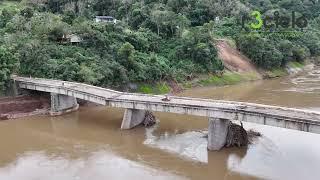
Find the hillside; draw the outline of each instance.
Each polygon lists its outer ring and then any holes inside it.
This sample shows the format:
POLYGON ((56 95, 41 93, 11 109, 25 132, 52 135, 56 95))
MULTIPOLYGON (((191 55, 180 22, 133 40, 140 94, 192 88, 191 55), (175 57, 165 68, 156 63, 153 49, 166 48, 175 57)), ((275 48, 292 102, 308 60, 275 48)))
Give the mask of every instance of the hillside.
POLYGON ((206 74, 216 74, 226 69, 239 72, 256 72, 256 68, 268 70, 284 68, 288 63, 296 61, 301 62, 310 57, 316 57, 320 55, 320 17, 320 2, 305 0, 256 1, 250 0, 241 1, 237 0, 218 1, 214 0, 194 0, 190 1, 170 0, 161 2, 153 0, 112 1, 106 0, 24 0, 22 1, 7 1, 1 4, 0 27, 0 86, 3 87, 12 73, 27 76, 50 78, 82 82, 105 87, 120 87, 132 82, 149 84, 166 81, 184 82, 196 77, 206 74), (283 16, 290 16, 293 10, 298 18, 307 20, 306 27, 299 28, 287 28, 280 26, 275 33, 266 27, 253 31, 249 22, 240 23, 243 17, 250 16, 253 10, 257 10, 265 16, 278 12, 283 16), (235 42, 237 51, 224 42, 212 43, 216 39, 230 39, 235 42), (96 22, 95 16, 108 16, 114 20, 108 22, 96 22), (77 42, 71 42, 70 37, 76 37, 77 42))

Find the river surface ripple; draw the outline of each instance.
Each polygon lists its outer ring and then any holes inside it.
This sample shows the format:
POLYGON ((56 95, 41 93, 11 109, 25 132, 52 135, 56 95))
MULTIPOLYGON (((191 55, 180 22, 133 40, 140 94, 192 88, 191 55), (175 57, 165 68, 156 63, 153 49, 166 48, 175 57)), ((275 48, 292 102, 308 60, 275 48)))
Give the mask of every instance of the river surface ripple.
MULTIPOLYGON (((208 124, 206 118, 163 113, 156 113, 159 122, 155 127, 145 129, 141 127, 128 131, 119 131, 123 110, 104 107, 87 107, 81 109, 77 112, 58 117, 38 116, 0 122, 0 180, 94 180, 117 179, 193 179, 198 180, 205 179, 228 179, 232 180, 249 179, 286 179, 290 180, 301 179, 320 179, 320 135, 279 128, 247 123, 243 124, 246 129, 253 129, 264 134, 247 148, 238 149, 230 148, 217 152, 208 152, 206 148, 207 142, 205 136, 208 124)), ((231 86, 215 88, 209 87, 192 89, 184 92, 181 96, 186 96, 241 101, 308 109, 320 111, 320 71, 318 67, 314 70, 295 77, 291 77, 247 83, 231 86)))

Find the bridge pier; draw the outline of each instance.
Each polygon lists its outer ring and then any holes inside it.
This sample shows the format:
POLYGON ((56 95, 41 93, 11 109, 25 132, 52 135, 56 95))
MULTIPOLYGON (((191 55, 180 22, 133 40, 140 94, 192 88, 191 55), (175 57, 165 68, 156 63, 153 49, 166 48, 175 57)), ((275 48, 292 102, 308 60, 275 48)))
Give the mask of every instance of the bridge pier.
POLYGON ((207 145, 208 150, 210 150, 215 151, 220 150, 225 146, 227 137, 228 127, 230 120, 225 119, 211 118, 210 116, 209 120, 208 135, 208 147, 207 145))
POLYGON ((62 115, 62 114, 70 112, 75 111, 77 110, 79 106, 76 98, 70 96, 53 93, 51 93, 51 107, 50 114, 51 116, 55 116, 62 115))
POLYGON ((146 112, 145 110, 130 109, 126 109, 124 114, 123 119, 121 126, 121 129, 124 130, 131 129, 141 124, 144 120, 146 112))

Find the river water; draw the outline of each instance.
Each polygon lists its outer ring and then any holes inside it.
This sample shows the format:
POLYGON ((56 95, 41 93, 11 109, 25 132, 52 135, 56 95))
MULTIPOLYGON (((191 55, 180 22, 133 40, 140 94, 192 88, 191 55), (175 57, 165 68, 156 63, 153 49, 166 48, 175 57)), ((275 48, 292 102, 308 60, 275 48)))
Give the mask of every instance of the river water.
MULTIPOLYGON (((278 128, 247 123, 243 124, 246 129, 254 129, 264 134, 247 148, 238 149, 234 148, 225 149, 219 152, 208 152, 206 148, 207 141, 204 137, 208 123, 205 118, 172 114, 160 113, 155 114, 159 121, 155 127, 146 129, 142 127, 127 131, 120 131, 123 110, 104 107, 87 107, 81 109, 77 112, 58 117, 39 116, 0 122, 0 180, 94 180, 117 179, 200 179, 228 179, 232 180, 249 179, 286 179, 290 180, 301 179, 320 179, 320 135, 278 128)), ((247 83, 233 86, 215 88, 211 87, 199 88, 186 91, 180 95, 187 96, 242 101, 301 108, 320 111, 320 68, 295 77, 291 77, 247 83)))

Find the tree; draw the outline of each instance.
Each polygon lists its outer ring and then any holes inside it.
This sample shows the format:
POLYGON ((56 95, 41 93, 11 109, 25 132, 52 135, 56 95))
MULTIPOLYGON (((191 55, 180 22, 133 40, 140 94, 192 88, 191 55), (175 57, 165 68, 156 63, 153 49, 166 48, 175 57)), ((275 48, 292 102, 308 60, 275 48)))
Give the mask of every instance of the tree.
POLYGON ((320 39, 319 34, 318 34, 315 32, 305 32, 299 41, 301 42, 309 49, 312 56, 319 56, 320 54, 320 39))
POLYGON ((67 23, 70 24, 72 24, 74 19, 78 16, 77 15, 75 12, 71 11, 66 11, 65 13, 64 11, 63 18, 62 20, 67 23))
POLYGON ((18 61, 16 56, 9 51, 9 49, 3 46, 1 46, 0 49, 0 88, 4 88, 5 83, 9 80, 10 80, 10 76, 18 66, 18 61))
POLYGON ((133 69, 135 65, 135 64, 134 60, 133 55, 135 51, 134 46, 133 46, 128 42, 127 42, 123 44, 118 51, 119 59, 120 63, 128 69, 133 69))
POLYGON ((5 27, 7 23, 11 20, 14 15, 14 12, 11 10, 5 8, 5 9, 2 10, 0 18, 0 26, 1 28, 5 27))
POLYGON ((119 7, 120 1, 116 0, 94 0, 93 6, 93 10, 96 11, 98 15, 112 15, 114 14, 110 14, 112 13, 110 12, 117 11, 119 7))
POLYGON ((98 82, 101 77, 101 75, 95 71, 96 70, 92 68, 83 63, 83 64, 80 65, 80 71, 78 72, 81 83, 82 82, 90 84, 94 84, 98 83, 98 82))
POLYGON ((178 35, 181 36, 182 32, 191 25, 191 23, 189 19, 184 15, 180 14, 178 14, 176 21, 178 22, 176 22, 178 30, 178 35))
POLYGON ((48 39, 52 41, 57 41, 63 37, 66 33, 64 27, 62 26, 58 26, 56 27, 55 27, 50 31, 48 35, 48 39))
POLYGON ((124 11, 126 21, 127 25, 129 22, 130 16, 131 18, 130 11, 133 1, 131 0, 122 0, 121 3, 122 1, 122 6, 120 6, 119 11, 124 11))
POLYGON ((152 12, 151 16, 151 20, 156 24, 157 28, 157 32, 158 36, 160 35, 160 31, 161 27, 163 24, 165 20, 165 13, 167 12, 159 10, 156 10, 152 12))
POLYGON ((261 37, 259 34, 250 34, 246 35, 238 36, 237 43, 238 48, 252 60, 257 66, 262 68, 267 69, 277 68, 281 66, 282 61, 283 57, 282 53, 278 50, 275 44, 270 40, 266 38, 261 37))
POLYGON ((120 48, 118 52, 119 56, 124 58, 126 59, 130 59, 128 58, 132 57, 133 54, 135 49, 134 48, 129 42, 127 42, 123 44, 120 48))
POLYGON ((20 13, 21 15, 27 18, 31 18, 33 16, 34 12, 32 8, 31 7, 27 7, 23 9, 20 13))
POLYGON ((140 28, 142 24, 147 20, 149 15, 148 16, 147 8, 145 7, 141 7, 141 4, 139 3, 134 3, 132 9, 132 13, 131 18, 129 22, 130 26, 134 28, 135 29, 137 29, 140 25, 140 28))
POLYGON ((278 46, 279 51, 283 54, 283 59, 281 63, 282 68, 283 67, 290 61, 294 60, 293 56, 294 44, 288 40, 281 40, 279 43, 279 48, 278 46))
POLYGON ((307 56, 308 58, 309 53, 306 48, 299 46, 295 46, 293 49, 293 54, 294 60, 301 62, 303 62, 304 61, 307 56))
POLYGON ((54 13, 61 12, 62 10, 62 6, 64 2, 65 1, 57 0, 48 0, 47 5, 50 11, 52 11, 54 13))

